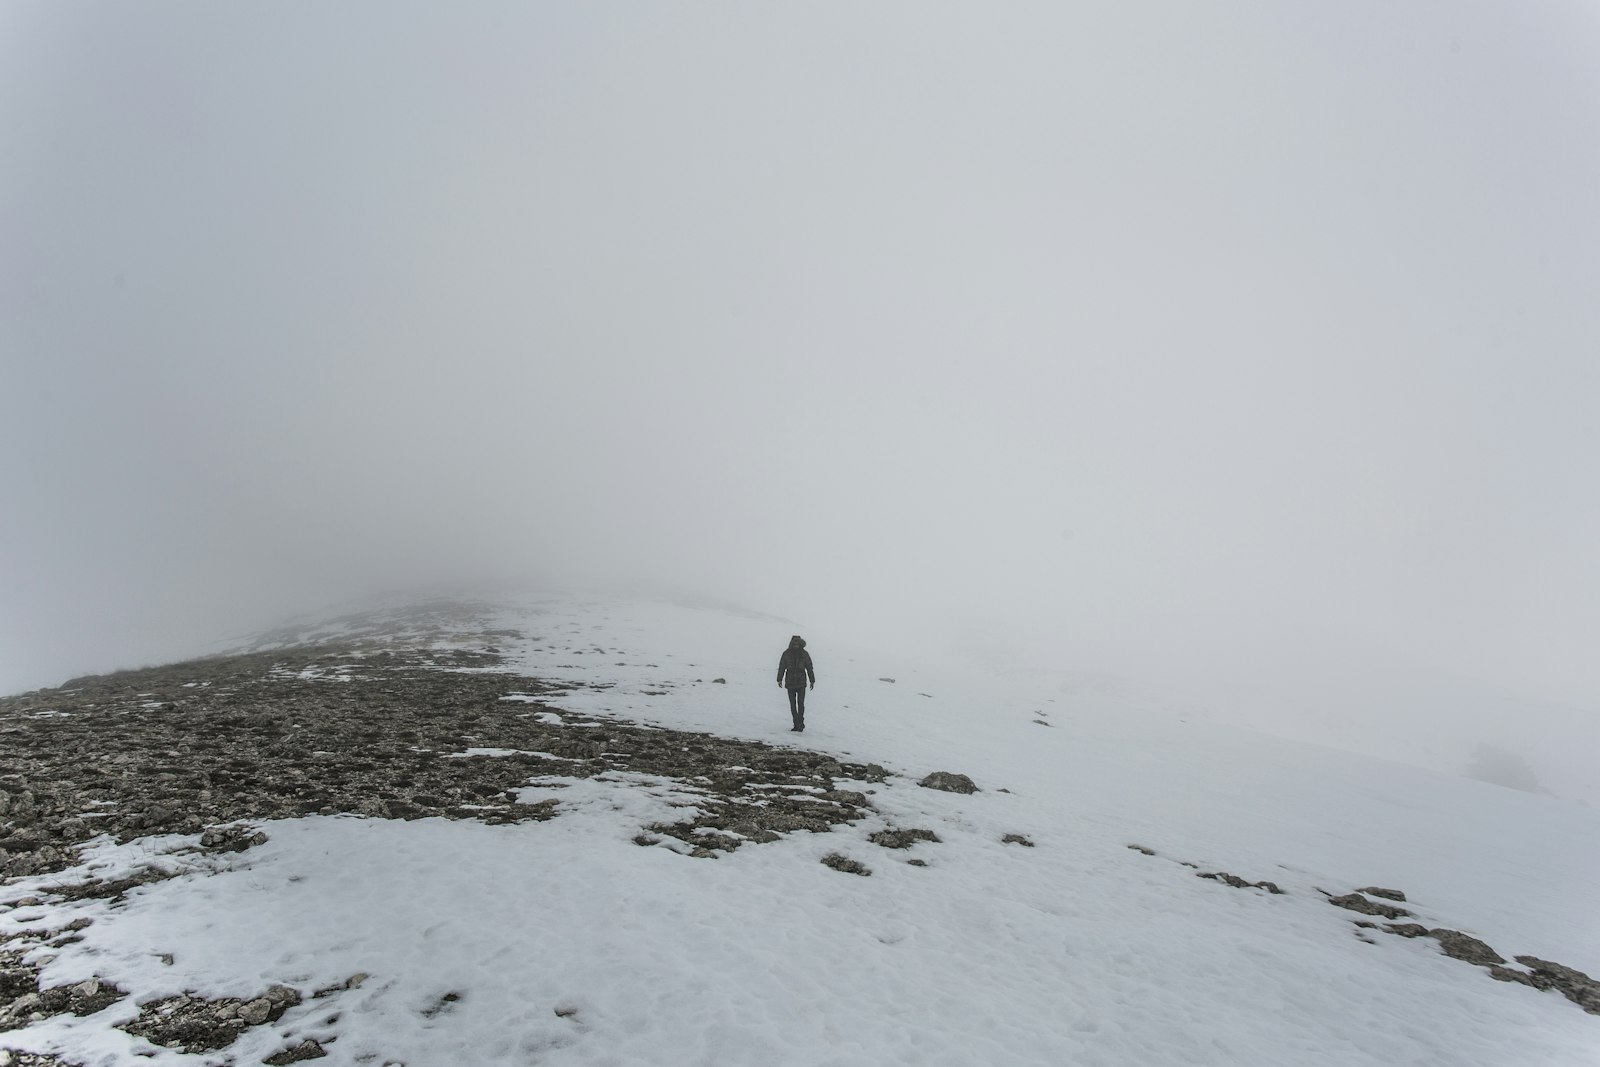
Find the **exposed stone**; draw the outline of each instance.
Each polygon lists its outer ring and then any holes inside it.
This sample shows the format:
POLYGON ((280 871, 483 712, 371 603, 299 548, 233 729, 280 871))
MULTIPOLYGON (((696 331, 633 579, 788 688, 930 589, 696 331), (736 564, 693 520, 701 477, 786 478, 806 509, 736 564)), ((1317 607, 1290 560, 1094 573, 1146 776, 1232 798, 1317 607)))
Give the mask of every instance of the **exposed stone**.
POLYGON ((1400 890, 1376 887, 1365 887, 1355 891, 1370 896, 1375 896, 1402 903, 1407 901, 1406 895, 1400 890))
POLYGON ((1483 941, 1455 930, 1440 928, 1430 930, 1430 935, 1439 941, 1442 951, 1447 955, 1470 963, 1482 965, 1505 964, 1506 960, 1483 941))
POLYGON ((1403 918, 1412 915, 1408 910, 1392 905, 1374 902, 1356 892, 1339 896, 1330 896, 1328 903, 1363 914, 1374 915, 1389 919, 1403 918))
POLYGON ((51 937, 51 933, 43 931, 24 931, 6 940, 20 947, 0 950, 0 1032, 17 1029, 39 1020, 67 1013, 83 1016, 94 1014, 125 996, 125 992, 112 983, 92 978, 70 985, 41 988, 39 984, 39 964, 27 962, 25 957, 32 945, 51 937))
POLYGON ((839 853, 830 853, 822 858, 821 862, 826 866, 839 871, 868 877, 872 872, 866 866, 839 853))
POLYGON ((262 996, 245 1000, 229 998, 210 1000, 191 993, 157 999, 141 1005, 138 1017, 120 1025, 121 1029, 159 1045, 189 1053, 214 1051, 232 1044, 247 1027, 277 1021, 289 1008, 301 1002, 299 991, 283 986, 272 986, 262 996))
POLYGON ((1211 880, 1215 880, 1236 888, 1260 888, 1274 895, 1283 895, 1284 891, 1274 882, 1266 881, 1252 882, 1227 872, 1197 872, 1197 877, 1211 880))
MULTIPOLYGON (((774 831, 764 828, 753 821, 747 820, 733 824, 729 827, 730 831, 748 840, 758 843, 766 843, 778 840, 781 835, 774 831)), ((635 843, 640 843, 637 837, 635 843)))
MULTIPOLYGON (((500 655, 424 648, 371 648, 349 641, 224 657, 84 679, 73 691, 0 698, 0 792, 8 813, 0 832, 0 882, 74 867, 85 836, 104 832, 121 841, 154 834, 193 833, 202 849, 217 853, 242 851, 266 840, 251 823, 316 813, 402 819, 438 817, 496 823, 543 821, 561 815, 556 799, 518 804, 519 791, 539 775, 590 777, 614 770, 660 775, 698 791, 708 778, 714 784, 689 817, 663 834, 715 853, 797 832, 825 832, 871 812, 870 797, 836 784, 887 779, 880 765, 846 763, 825 754, 564 712, 532 700, 501 701, 510 690, 523 698, 559 691, 530 677, 456 670, 499 666, 500 655), (186 695, 173 709, 149 708, 150 695, 183 688, 186 695), (470 749, 498 749, 511 755, 450 756, 470 749)), ((51 900, 113 899, 174 872, 153 868, 123 878, 53 886, 51 900)))
POLYGON ((1130 844, 1125 847, 1148 856, 1156 856, 1157 854, 1154 850, 1144 846, 1136 844, 1130 844))
POLYGON ((302 1061, 325 1057, 327 1053, 321 1044, 314 1040, 308 1038, 297 1045, 281 1050, 261 1061, 271 1067, 277 1067, 302 1061))
POLYGON ((1533 972, 1520 971, 1500 965, 1488 965, 1488 972, 1494 979, 1505 982, 1511 982, 1523 984, 1539 990, 1551 989, 1554 983, 1547 975, 1533 972))
POLYGON ((0 1067, 80 1067, 75 1062, 64 1060, 50 1054, 43 1054, 14 1049, 0 1049, 0 1067))
POLYGON ((872 843, 889 849, 900 849, 909 848, 919 841, 939 843, 940 839, 933 831, 919 828, 895 829, 891 828, 875 832, 867 839, 872 843))
POLYGON ((944 771, 935 771, 924 777, 918 784, 923 787, 943 791, 965 794, 975 793, 977 788, 970 778, 964 774, 944 771))
POLYGON ((1592 1014, 1600 1014, 1600 983, 1585 973, 1563 965, 1531 956, 1516 956, 1517 962, 1529 968, 1535 981, 1545 981, 1586 1012, 1592 1014))
POLYGON ((1016 844, 1031 848, 1036 846, 1027 836, 1015 833, 1007 833, 1002 838, 1002 843, 1011 844, 1016 844))
POLYGON ((201 836, 200 847, 217 852, 238 852, 266 843, 269 837, 254 827, 243 825, 210 827, 201 836))
POLYGON ((1431 933, 1428 928, 1420 924, 1414 923, 1386 923, 1384 929, 1389 933, 1408 938, 1414 938, 1422 936, 1427 936, 1431 933))

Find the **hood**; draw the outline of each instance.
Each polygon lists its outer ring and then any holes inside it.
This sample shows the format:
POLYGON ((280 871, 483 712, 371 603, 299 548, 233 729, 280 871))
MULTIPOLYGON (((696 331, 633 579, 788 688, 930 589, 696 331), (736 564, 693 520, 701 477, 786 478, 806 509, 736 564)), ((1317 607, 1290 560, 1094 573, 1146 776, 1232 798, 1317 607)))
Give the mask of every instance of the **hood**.
POLYGON ((802 637, 796 635, 792 636, 788 647, 792 648, 805 649, 806 643, 802 637))

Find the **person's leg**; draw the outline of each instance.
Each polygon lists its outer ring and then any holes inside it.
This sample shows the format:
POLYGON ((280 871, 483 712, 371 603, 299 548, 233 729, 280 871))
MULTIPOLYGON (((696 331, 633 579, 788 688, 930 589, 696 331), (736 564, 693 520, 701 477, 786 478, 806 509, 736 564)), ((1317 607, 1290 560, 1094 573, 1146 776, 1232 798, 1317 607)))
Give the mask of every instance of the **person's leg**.
POLYGON ((805 728, 805 700, 806 690, 803 688, 791 691, 795 694, 797 708, 796 715, 796 721, 798 730, 803 732, 805 728))
POLYGON ((797 690, 788 688, 787 692, 791 714, 792 724, 791 731, 793 732, 801 730, 801 714, 797 707, 797 690))

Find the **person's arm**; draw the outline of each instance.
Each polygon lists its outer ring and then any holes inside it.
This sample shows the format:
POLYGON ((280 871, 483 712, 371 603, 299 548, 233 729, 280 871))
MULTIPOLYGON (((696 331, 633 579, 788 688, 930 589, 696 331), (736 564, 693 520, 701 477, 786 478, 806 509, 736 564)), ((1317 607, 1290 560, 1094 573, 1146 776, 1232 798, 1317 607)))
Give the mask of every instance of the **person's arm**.
POLYGON ((782 686, 784 682, 785 666, 785 662, 787 657, 787 653, 781 655, 777 673, 777 684, 782 686))
POLYGON ((812 659, 809 652, 804 652, 804 664, 806 673, 809 678, 811 689, 815 687, 815 674, 812 659))

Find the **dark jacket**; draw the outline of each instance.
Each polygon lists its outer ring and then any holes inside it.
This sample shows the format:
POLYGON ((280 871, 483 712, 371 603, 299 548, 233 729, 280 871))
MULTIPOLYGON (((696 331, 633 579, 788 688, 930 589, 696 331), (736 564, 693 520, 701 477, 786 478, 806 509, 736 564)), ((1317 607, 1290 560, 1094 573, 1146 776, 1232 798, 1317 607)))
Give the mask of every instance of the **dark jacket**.
POLYGON ((815 675, 811 657, 805 650, 805 641, 796 635, 791 640, 790 647, 783 652, 778 666, 777 681, 789 689, 804 689, 809 676, 810 684, 815 685, 815 675))

